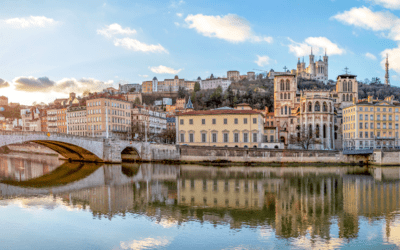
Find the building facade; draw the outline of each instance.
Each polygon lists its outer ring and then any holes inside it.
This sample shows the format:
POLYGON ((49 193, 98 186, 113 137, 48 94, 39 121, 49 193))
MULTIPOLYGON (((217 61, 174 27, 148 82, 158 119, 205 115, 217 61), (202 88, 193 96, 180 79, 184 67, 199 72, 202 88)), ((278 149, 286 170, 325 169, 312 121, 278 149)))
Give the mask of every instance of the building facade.
POLYGON ((68 124, 67 122, 68 127, 67 128, 68 134, 76 135, 81 136, 88 136, 87 123, 86 106, 76 106, 74 107, 69 107, 67 110, 67 118, 68 124))
POLYGON ((8 98, 5 96, 0 96, 0 106, 8 106, 8 98))
POLYGON ((257 111, 251 110, 225 109, 220 110, 197 111, 189 111, 177 114, 176 119, 177 144, 181 145, 184 144, 196 146, 240 147, 260 147, 262 142, 263 134, 263 114, 257 111))

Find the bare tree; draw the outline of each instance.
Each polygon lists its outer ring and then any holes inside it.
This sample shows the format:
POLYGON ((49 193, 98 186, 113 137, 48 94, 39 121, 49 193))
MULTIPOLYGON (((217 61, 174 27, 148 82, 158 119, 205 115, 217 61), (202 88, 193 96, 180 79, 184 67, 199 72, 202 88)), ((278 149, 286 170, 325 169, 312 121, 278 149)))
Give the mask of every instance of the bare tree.
MULTIPOLYGON (((307 131, 304 129, 298 129, 297 131, 297 135, 291 135, 289 139, 289 143, 300 147, 303 149, 308 150, 312 144, 313 145, 321 144, 321 140, 315 137, 318 135, 309 131, 307 131)), ((317 133, 319 132, 318 130, 317 133)))

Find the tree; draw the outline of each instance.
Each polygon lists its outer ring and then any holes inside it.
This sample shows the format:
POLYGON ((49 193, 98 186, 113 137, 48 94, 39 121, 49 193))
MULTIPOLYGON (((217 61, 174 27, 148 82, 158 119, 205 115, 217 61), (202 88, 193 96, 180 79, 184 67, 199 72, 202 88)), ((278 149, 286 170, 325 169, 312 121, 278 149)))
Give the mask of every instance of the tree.
POLYGON ((297 135, 291 135, 289 139, 289 143, 300 147, 303 149, 308 150, 312 144, 313 145, 321 144, 321 142, 320 140, 316 138, 316 134, 310 133, 310 131, 306 131, 305 129, 299 129, 299 126, 297 130, 297 135))
POLYGON ((160 139, 161 142, 172 144, 175 144, 176 138, 176 131, 173 129, 168 129, 161 132, 163 133, 157 134, 157 138, 160 139))
POLYGON ((187 92, 185 88, 181 87, 179 87, 178 92, 178 98, 185 98, 185 97, 187 94, 187 92))
POLYGON ((134 101, 134 104, 141 104, 140 98, 138 97, 136 97, 134 101))
POLYGON ((200 91, 201 87, 200 88, 200 83, 198 82, 197 81, 194 85, 194 92, 196 92, 200 91))
POLYGON ((136 88, 132 88, 128 91, 131 92, 135 92, 136 90, 136 88))

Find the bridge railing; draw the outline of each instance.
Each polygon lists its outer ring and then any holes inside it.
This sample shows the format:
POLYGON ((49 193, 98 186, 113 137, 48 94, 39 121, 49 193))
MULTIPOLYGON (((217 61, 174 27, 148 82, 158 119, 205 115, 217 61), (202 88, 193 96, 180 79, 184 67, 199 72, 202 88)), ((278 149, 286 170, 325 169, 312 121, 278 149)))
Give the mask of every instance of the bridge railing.
POLYGON ((37 135, 48 136, 48 133, 52 138, 53 136, 60 137, 75 139, 78 138, 93 140, 99 141, 103 141, 104 138, 96 137, 84 136, 67 134, 65 133, 46 132, 38 131, 0 131, 0 136, 3 135, 9 135, 13 136, 13 135, 17 136, 26 135, 37 135))

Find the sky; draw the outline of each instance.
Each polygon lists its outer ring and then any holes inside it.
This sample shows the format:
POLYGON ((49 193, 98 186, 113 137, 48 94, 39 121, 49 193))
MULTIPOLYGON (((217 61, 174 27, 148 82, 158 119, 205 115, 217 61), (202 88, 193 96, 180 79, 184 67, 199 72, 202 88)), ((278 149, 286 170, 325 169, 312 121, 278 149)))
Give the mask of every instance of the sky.
POLYGON ((209 77, 211 73, 215 76, 226 76, 227 70, 239 70, 242 75, 251 70, 258 73, 272 69, 282 71, 284 67, 295 70, 298 57, 304 57, 307 67, 309 63, 308 56, 312 47, 317 61, 326 48, 329 58, 329 79, 335 80, 338 74, 344 73, 345 66, 360 79, 378 77, 384 80, 384 58, 389 54, 391 84, 400 87, 400 0, 325 0, 236 1, 232 0, 202 1, 177 0, 169 1, 38 1, 1 1, 0 16, 0 95, 8 96, 11 103, 31 104, 35 101, 48 103, 57 98, 66 97, 70 91, 82 94, 85 90, 98 91, 110 86, 117 87, 119 83, 140 83, 155 76, 160 80, 177 76, 190 80, 209 77))

